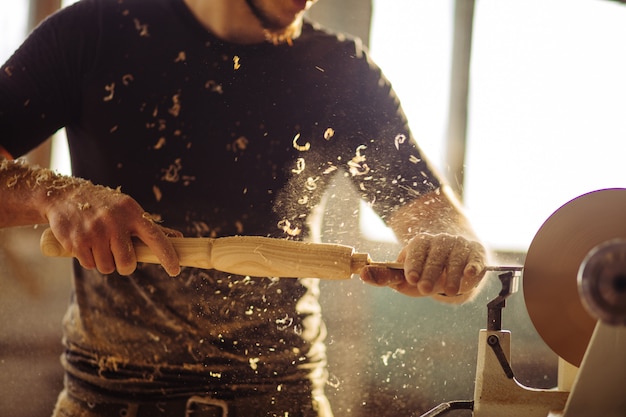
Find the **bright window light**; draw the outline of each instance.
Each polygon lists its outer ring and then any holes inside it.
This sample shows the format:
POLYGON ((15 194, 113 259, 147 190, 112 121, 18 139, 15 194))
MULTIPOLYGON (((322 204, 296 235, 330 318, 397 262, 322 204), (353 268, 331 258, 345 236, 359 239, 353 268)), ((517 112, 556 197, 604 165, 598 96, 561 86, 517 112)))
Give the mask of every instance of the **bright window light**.
MULTIPOLYGON (((52 152, 51 159, 51 168, 62 174, 69 175, 71 174, 71 164, 69 154, 69 149, 64 128, 53 137, 52 147, 51 152, 52 152)), ((77 2, 79 0, 62 0, 62 8, 77 2)))
POLYGON ((441 169, 444 159, 444 140, 446 132, 449 96, 451 49, 453 17, 453 0, 374 0, 370 46, 372 57, 390 80, 402 103, 414 135, 419 145, 434 165, 441 169))
MULTIPOLYGON (((626 6, 608 0, 481 0, 476 2, 473 41, 464 201, 475 228, 489 246, 501 250, 525 251, 542 223, 560 206, 583 193, 603 188, 626 186, 626 173, 622 168, 626 134, 626 118, 623 111, 626 99, 626 48, 626 6)), ((372 55, 391 80, 402 102, 418 142, 438 168, 444 173, 444 146, 447 122, 453 6, 452 0, 375 0, 372 36, 372 55)))
MULTIPOLYGON (((436 168, 443 172, 445 157, 445 137, 448 117, 451 51, 454 0, 373 0, 373 13, 370 40, 370 50, 373 58, 391 82, 401 101, 412 131, 420 147, 436 168)), ((359 215, 359 225, 362 236, 369 240, 383 242, 396 242, 395 236, 366 204, 361 204, 359 215)))
POLYGON ((4 0, 0 5, 0 62, 3 63, 8 59, 23 40, 27 30, 28 2, 24 1, 18 1, 4 0))
POLYGON ((468 157, 466 170, 465 201, 476 228, 489 245, 499 248, 525 251, 543 222, 559 207, 577 196, 597 189, 626 186, 626 172, 623 168, 626 136, 626 119, 624 112, 626 97, 626 23, 626 6, 606 0, 482 0, 477 2, 471 72, 468 157))

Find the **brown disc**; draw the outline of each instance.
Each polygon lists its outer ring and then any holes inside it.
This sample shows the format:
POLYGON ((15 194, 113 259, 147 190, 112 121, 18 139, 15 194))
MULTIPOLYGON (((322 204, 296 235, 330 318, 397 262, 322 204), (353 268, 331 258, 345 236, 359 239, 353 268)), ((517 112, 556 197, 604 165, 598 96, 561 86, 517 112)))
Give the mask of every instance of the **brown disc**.
POLYGON ((585 256, 597 245, 616 238, 626 238, 626 189, 606 189, 585 194, 570 201, 553 213, 540 228, 530 245, 524 265, 522 282, 525 301, 529 315, 537 331, 549 347, 559 356, 575 366, 579 366, 592 334, 597 320, 592 317, 583 306, 578 290, 577 281, 578 270, 585 256))

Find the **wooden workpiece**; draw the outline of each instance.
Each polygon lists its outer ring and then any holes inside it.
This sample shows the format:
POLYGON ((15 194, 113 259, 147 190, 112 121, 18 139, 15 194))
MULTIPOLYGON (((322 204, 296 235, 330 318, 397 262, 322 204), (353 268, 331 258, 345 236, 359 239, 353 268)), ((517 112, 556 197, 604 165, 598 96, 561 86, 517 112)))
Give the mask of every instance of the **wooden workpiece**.
MULTIPOLYGON (((218 238, 169 238, 179 256, 181 266, 214 269, 234 274, 264 277, 304 278, 309 277, 327 279, 349 279, 353 273, 357 273, 365 266, 373 263, 367 253, 355 253, 354 248, 344 245, 293 241, 254 236, 233 236, 218 238)), ((48 229, 43 232, 40 243, 42 253, 47 256, 58 257, 71 257, 72 255, 63 248, 49 228, 48 229)), ((138 262, 160 263, 158 259, 146 245, 139 241, 135 241, 134 246, 138 262)), ((380 265, 398 267, 393 263, 380 265)))

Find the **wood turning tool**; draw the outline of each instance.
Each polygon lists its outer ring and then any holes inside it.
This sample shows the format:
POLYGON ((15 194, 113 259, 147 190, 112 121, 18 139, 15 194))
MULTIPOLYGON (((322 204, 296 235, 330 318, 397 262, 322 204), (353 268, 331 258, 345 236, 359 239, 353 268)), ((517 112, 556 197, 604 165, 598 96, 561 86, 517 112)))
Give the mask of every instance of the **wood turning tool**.
MULTIPOLYGON (((231 236, 216 238, 169 238, 179 256, 181 266, 214 269, 229 273, 259 277, 316 278, 333 280, 348 279, 366 266, 375 266, 393 269, 403 269, 405 264, 398 262, 373 262, 368 253, 356 253, 354 248, 347 245, 304 242, 254 236, 231 236)), ((63 248, 50 229, 46 229, 42 234, 40 242, 41 250, 44 255, 52 257, 71 257, 72 255, 63 248)), ((143 242, 134 240, 134 249, 139 262, 159 264, 159 260, 143 242)), ((486 266, 485 271, 520 270, 521 266, 486 266)))

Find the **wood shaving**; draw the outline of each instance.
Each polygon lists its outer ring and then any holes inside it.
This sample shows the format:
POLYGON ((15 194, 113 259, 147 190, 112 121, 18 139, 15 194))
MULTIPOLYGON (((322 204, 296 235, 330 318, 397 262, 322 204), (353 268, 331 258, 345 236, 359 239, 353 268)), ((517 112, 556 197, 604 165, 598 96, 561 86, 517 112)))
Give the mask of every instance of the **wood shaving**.
POLYGON ((395 137, 394 142, 394 144, 397 150, 399 150, 400 143, 401 144, 405 143, 405 142, 407 138, 404 134, 399 134, 395 137))
POLYGON ((335 167, 337 166, 331 165, 323 171, 323 175, 324 173, 325 175, 333 172, 337 170, 339 168, 335 167))
POLYGON ((354 161, 349 161, 348 163, 349 171, 352 176, 356 176, 367 175, 370 171, 370 169, 368 165, 364 163, 358 163, 354 161))
POLYGON ((153 149, 157 150, 161 149, 165 146, 166 142, 166 141, 165 137, 160 137, 157 143, 153 147, 153 149))
POLYGON ((142 24, 139 20, 135 18, 133 21, 135 25, 135 29, 138 31, 140 36, 143 37, 149 37, 148 25, 146 24, 142 24))
POLYGON ((293 171, 292 172, 296 174, 299 174, 304 171, 305 167, 305 159, 303 158, 298 158, 296 161, 296 168, 291 170, 293 171))
POLYGON ((349 171, 352 176, 359 176, 368 174, 370 171, 370 169, 366 163, 366 157, 360 153, 367 148, 365 145, 359 145, 356 149, 355 155, 352 160, 348 162, 349 171))
POLYGON ((219 94, 223 94, 223 88, 221 84, 219 84, 213 80, 210 80, 205 83, 205 88, 211 91, 219 94))
POLYGON ((172 106, 168 109, 168 113, 175 117, 178 117, 180 113, 181 108, 180 99, 180 94, 175 94, 172 98, 172 102, 173 102, 172 106))
POLYGON ((298 133, 294 138, 292 143, 294 148, 299 151, 307 151, 309 150, 311 146, 309 142, 307 142, 303 145, 300 145, 297 143, 300 137, 300 133, 298 133))
POLYGON ((309 191, 314 191, 316 188, 317 190, 317 181, 321 178, 317 177, 308 177, 305 184, 305 188, 309 191))
POLYGON ((160 202, 162 198, 162 193, 160 189, 160 188, 155 185, 152 188, 153 193, 157 202, 160 202))
POLYGON ((168 168, 163 170, 164 174, 161 179, 164 181, 175 183, 180 180, 180 175, 179 173, 182 168, 181 158, 177 158, 168 168))
POLYGON ((103 99, 104 102, 107 102, 112 101, 115 93, 115 82, 110 83, 112 84, 106 85, 104 87, 105 90, 108 94, 103 99))
POLYGON ((14 175, 14 176, 9 177, 6 184, 7 186, 7 188, 13 188, 18 182, 18 175, 14 175))
POLYGON ((288 219, 284 219, 278 222, 278 226, 282 231, 291 236, 296 236, 300 234, 301 233, 301 229, 297 227, 291 227, 291 223, 288 219))
POLYGON ((134 80, 134 78, 132 74, 126 74, 122 76, 122 82, 124 86, 128 86, 132 80, 133 82, 134 80))
POLYGON ((246 137, 242 136, 241 136, 235 140, 230 146, 232 151, 234 152, 244 150, 246 149, 249 143, 249 141, 246 137))
POLYGON ((186 61, 186 55, 185 51, 180 51, 178 55, 174 61, 175 63, 184 62, 186 61))

